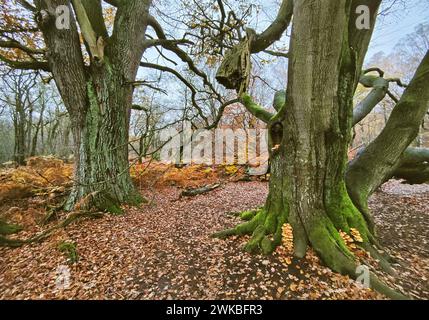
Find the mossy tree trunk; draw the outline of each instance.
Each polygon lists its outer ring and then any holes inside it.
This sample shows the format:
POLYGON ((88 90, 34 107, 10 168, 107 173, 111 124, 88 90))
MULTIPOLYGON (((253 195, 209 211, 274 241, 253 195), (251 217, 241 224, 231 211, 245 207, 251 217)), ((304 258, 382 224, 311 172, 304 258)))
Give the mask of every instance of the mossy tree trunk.
POLYGON ((70 1, 60 0, 39 0, 35 2, 37 7, 36 21, 43 34, 48 51, 49 67, 70 116, 75 146, 75 183, 70 197, 66 205, 66 209, 72 209, 77 204, 118 213, 122 203, 136 203, 142 200, 133 186, 129 173, 128 150, 128 141, 129 120, 132 103, 133 87, 140 61, 144 52, 148 45, 145 38, 150 0, 132 0, 119 2, 111 36, 107 31, 102 12, 101 1, 89 1, 73 0, 71 6, 70 1), (66 5, 75 14, 70 16, 70 28, 58 29, 55 24, 55 8, 60 5, 66 5), (84 58, 81 48, 77 24, 82 35, 89 58, 89 63, 84 58))
POLYGON ((106 63, 92 73, 91 79, 87 83, 87 93, 88 105, 83 117, 72 118, 75 147, 75 185, 67 205, 68 209, 72 208, 79 200, 88 196, 86 206, 94 205, 100 209, 104 209, 113 213, 120 213, 119 204, 124 203, 137 204, 143 199, 135 189, 129 174, 128 147, 129 135, 128 131, 129 125, 129 113, 131 109, 132 97, 132 86, 124 84, 120 75, 106 63))
POLYGON ((289 71, 285 108, 279 114, 270 124, 270 147, 279 146, 271 155, 271 166, 270 191, 264 210, 264 235, 260 246, 266 253, 270 252, 279 241, 283 221, 289 221, 293 228, 295 243, 294 250, 297 257, 304 257, 308 243, 318 252, 328 266, 336 271, 350 274, 355 272, 355 264, 351 254, 340 237, 338 230, 349 232, 351 227, 359 230, 364 240, 369 241, 371 237, 363 217, 353 205, 347 194, 344 179, 347 151, 351 136, 352 98, 356 73, 356 66, 347 36, 349 18, 343 13, 351 10, 350 5, 340 1, 297 1, 295 3, 291 45, 290 63, 293 67, 289 71), (280 125, 283 129, 279 140, 278 130, 274 133, 273 128, 280 125), (270 234, 276 235, 270 240, 270 234))
MULTIPOLYGON (((339 231, 350 233, 352 228, 359 230, 363 241, 362 246, 376 255, 373 245, 375 241, 362 214, 353 204, 347 193, 345 182, 348 146, 351 140, 353 97, 372 30, 364 31, 363 35, 354 29, 353 13, 359 3, 355 1, 315 1, 303 0, 294 2, 292 36, 289 57, 289 69, 286 102, 275 116, 268 116, 267 112, 252 105, 246 95, 241 101, 254 114, 260 114, 260 118, 268 123, 271 170, 269 194, 264 207, 250 220, 232 229, 220 232, 216 235, 222 237, 235 234, 252 234, 245 248, 250 252, 261 251, 265 254, 270 254, 281 241, 282 227, 285 222, 290 223, 293 229, 295 256, 303 258, 309 245, 317 252, 327 266, 338 272, 356 277, 357 262, 341 237, 339 231)), ((375 277, 371 276, 372 286, 393 297, 401 297, 378 281, 375 277)), ((372 2, 372 17, 376 14, 379 3, 372 2)))

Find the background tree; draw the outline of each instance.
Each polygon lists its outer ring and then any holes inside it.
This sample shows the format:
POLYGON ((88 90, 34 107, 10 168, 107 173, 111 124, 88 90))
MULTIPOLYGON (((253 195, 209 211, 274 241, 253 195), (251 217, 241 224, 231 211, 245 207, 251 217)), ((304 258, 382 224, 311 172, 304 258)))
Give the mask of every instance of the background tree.
POLYGON ((17 72, 11 72, 2 78, 2 82, 1 84, 4 89, 4 95, 0 97, 0 101, 4 106, 8 108, 10 114, 13 121, 14 133, 14 149, 13 160, 19 165, 25 165, 25 159, 30 153, 32 148, 31 144, 32 128, 33 121, 32 116, 34 104, 38 98, 35 92, 36 83, 36 74, 20 71, 19 71, 17 72))

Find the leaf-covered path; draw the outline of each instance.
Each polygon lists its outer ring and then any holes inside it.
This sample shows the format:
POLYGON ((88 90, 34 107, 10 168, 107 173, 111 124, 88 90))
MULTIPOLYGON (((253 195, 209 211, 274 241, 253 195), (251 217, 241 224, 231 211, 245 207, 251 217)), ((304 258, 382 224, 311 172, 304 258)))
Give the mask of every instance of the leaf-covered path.
MULTIPOLYGON (((246 239, 236 238, 224 240, 213 239, 208 237, 214 232, 238 223, 238 219, 231 213, 258 207, 263 204, 267 191, 267 184, 260 182, 230 183, 210 193, 192 198, 179 198, 180 189, 168 188, 156 191, 152 204, 139 208, 129 208, 124 216, 107 216, 101 219, 78 222, 61 231, 43 243, 16 249, 0 248, 0 299, 24 298, 109 299, 305 299, 373 299, 382 297, 366 289, 360 289, 354 282, 323 267, 313 253, 309 252, 306 258, 298 262, 291 258, 291 248, 280 247, 274 255, 267 257, 247 254, 241 249, 246 239), (76 242, 79 260, 76 264, 68 265, 66 257, 58 249, 58 243, 65 240, 76 242), (70 287, 59 290, 56 285, 57 273, 61 266, 70 266, 70 287)), ((398 267, 398 285, 415 298, 429 298, 428 278, 429 274, 428 232, 429 216, 428 204, 429 188, 412 187, 411 194, 404 193, 404 187, 396 182, 390 182, 370 201, 380 227, 381 241, 398 255, 404 266, 398 267)))

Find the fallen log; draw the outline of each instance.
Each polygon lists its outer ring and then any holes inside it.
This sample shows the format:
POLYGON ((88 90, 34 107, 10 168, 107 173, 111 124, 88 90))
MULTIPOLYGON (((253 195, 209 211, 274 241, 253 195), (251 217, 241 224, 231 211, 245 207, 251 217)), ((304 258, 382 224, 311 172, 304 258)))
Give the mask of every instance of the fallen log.
POLYGON ((181 192, 181 197, 185 196, 187 197, 191 197, 209 192, 218 188, 219 186, 220 188, 220 184, 216 183, 215 184, 207 185, 203 187, 188 189, 185 190, 181 192))

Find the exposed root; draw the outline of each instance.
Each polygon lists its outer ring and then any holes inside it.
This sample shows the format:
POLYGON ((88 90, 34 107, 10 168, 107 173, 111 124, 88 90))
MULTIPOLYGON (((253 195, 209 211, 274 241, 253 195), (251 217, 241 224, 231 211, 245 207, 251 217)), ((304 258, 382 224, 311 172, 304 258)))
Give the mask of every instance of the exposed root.
POLYGON ((260 210, 253 210, 249 211, 245 211, 240 213, 239 215, 241 219, 245 221, 249 221, 253 219, 259 211, 260 210))
MULTIPOLYGON (((358 264, 356 263, 354 255, 350 252, 336 230, 330 227, 329 223, 325 226, 321 225, 314 229, 314 231, 309 233, 309 238, 313 247, 326 265, 334 271, 350 276, 353 280, 358 278, 357 270, 358 264)), ((373 273, 369 272, 369 284, 371 288, 383 294, 389 298, 396 300, 405 300, 410 298, 396 291, 389 287, 377 278, 373 273)), ((380 265, 383 269, 392 271, 389 264, 380 263, 380 265)))
POLYGON ((216 233, 212 235, 214 237, 223 239, 230 236, 239 235, 237 236, 252 234, 258 225, 260 220, 263 213, 263 211, 262 210, 257 213, 248 221, 244 223, 240 224, 233 228, 224 230, 216 233))
POLYGON ((13 224, 9 224, 5 221, 1 219, 0 220, 0 235, 8 235, 16 233, 22 230, 22 227, 18 225, 13 224))
POLYGON ((372 273, 370 273, 370 287, 378 292, 383 294, 387 297, 394 300, 411 300, 411 298, 401 293, 394 290, 385 284, 381 281, 372 273))
POLYGON ((382 254, 375 248, 370 244, 368 243, 362 243, 361 246, 363 249, 370 253, 371 257, 372 257, 377 260, 378 260, 378 264, 379 266, 382 270, 390 275, 395 276, 397 275, 394 269, 393 269, 389 260, 386 256, 382 254))
POLYGON ((137 206, 148 201, 137 192, 132 192, 124 199, 122 203, 114 196, 112 196, 109 192, 103 191, 95 191, 84 196, 79 199, 75 192, 72 192, 64 207, 65 211, 90 211, 94 209, 99 211, 107 212, 116 215, 122 214, 123 212, 120 204, 128 204, 132 206, 137 206))
POLYGON ((285 215, 276 215, 268 212, 264 209, 252 212, 245 212, 243 215, 245 220, 250 218, 250 220, 238 225, 234 228, 221 231, 213 234, 213 237, 224 238, 235 235, 239 236, 246 235, 253 235, 249 241, 245 246, 245 251, 252 253, 261 252, 266 255, 271 254, 281 242, 282 234, 282 227, 286 220, 285 215), (249 217, 253 216, 253 218, 249 217))
MULTIPOLYGON (((295 257, 304 257, 309 243, 326 265, 334 271, 349 276, 354 279, 358 278, 357 269, 359 265, 356 257, 344 241, 336 227, 326 215, 317 215, 325 217, 307 225, 305 229, 303 228, 296 230, 292 224, 301 225, 290 216, 288 220, 286 214, 276 214, 269 213, 264 209, 260 210, 252 213, 246 212, 242 214, 244 218, 252 218, 248 221, 238 225, 234 228, 225 230, 212 235, 215 237, 224 238, 231 236, 251 235, 251 238, 245 246, 245 250, 250 253, 261 252, 266 255, 271 254, 282 241, 282 226, 289 221, 292 226, 294 251, 295 257)), ((363 228, 359 220, 354 220, 349 217, 348 222, 354 226, 347 225, 348 233, 359 240, 359 246, 366 250, 374 258, 379 261, 380 269, 394 276, 394 271, 391 267, 389 262, 376 248, 371 245, 370 241, 373 237, 367 229, 363 228), (360 227, 360 229, 369 232, 361 237, 359 231, 353 227, 360 227)), ((408 297, 394 290, 386 285, 376 277, 373 273, 369 272, 370 287, 379 292, 392 299, 409 299, 408 297)))
POLYGON ((11 247, 20 247, 24 245, 36 242, 40 242, 44 240, 50 236, 55 231, 61 228, 63 228, 75 221, 82 218, 99 218, 103 216, 103 214, 98 212, 94 213, 95 212, 75 212, 71 214, 65 219, 56 225, 28 239, 20 240, 22 239, 9 239, 0 235, 0 246, 11 247))

